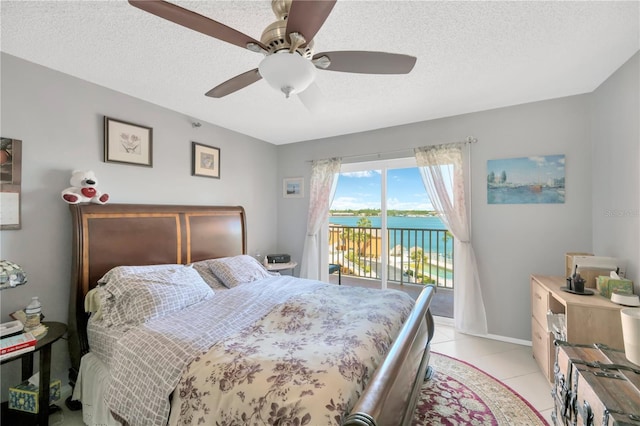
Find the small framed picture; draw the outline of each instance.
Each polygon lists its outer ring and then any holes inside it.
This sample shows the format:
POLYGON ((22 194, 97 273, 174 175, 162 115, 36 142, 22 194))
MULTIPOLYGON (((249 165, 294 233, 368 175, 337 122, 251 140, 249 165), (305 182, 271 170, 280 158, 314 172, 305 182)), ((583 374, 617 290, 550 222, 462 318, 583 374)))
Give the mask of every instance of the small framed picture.
POLYGON ((300 177, 295 178, 285 178, 283 181, 283 198, 300 198, 304 197, 304 178, 300 177))
POLYGON ((21 185, 21 161, 22 153, 21 146, 22 142, 21 140, 6 138, 0 138, 0 185, 21 185))
POLYGON ((192 176, 200 176, 220 179, 220 148, 209 146, 195 142, 192 142, 192 176))
POLYGON ((152 128, 111 118, 104 116, 104 162, 110 162, 152 167, 152 128))
POLYGON ((6 138, 0 138, 0 230, 16 230, 21 228, 21 182, 22 160, 21 140, 6 138))

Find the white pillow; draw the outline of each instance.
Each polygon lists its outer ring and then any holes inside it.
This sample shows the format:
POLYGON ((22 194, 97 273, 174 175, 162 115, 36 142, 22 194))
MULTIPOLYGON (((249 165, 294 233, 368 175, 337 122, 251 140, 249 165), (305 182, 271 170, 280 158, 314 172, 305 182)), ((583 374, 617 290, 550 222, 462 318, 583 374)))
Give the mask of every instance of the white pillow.
POLYGON ((239 256, 228 257, 211 260, 209 265, 211 270, 220 281, 228 288, 232 288, 240 284, 252 282, 261 279, 273 276, 279 274, 273 274, 266 270, 265 267, 254 258, 248 255, 237 255, 239 256))
POLYGON ((111 269, 98 281, 101 285, 99 293, 103 319, 107 326, 118 326, 126 324, 134 326, 185 308, 214 296, 214 292, 203 280, 196 270, 191 267, 182 265, 153 265, 149 266, 122 266, 111 269))

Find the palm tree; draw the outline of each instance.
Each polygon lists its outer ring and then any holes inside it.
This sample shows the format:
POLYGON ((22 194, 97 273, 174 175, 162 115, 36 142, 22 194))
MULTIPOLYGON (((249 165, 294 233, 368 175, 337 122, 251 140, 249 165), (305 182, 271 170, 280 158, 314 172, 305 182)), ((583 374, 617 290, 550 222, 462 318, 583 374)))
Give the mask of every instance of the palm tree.
POLYGON ((414 247, 410 252, 410 258, 416 265, 416 269, 418 269, 420 265, 424 260, 423 251, 423 249, 419 247, 414 247))
POLYGON ((422 277, 424 270, 424 265, 429 262, 429 256, 424 253, 422 248, 418 247, 414 247, 410 252, 410 259, 414 262, 415 266, 416 273, 416 277, 422 277))
MULTIPOLYGON (((445 265, 447 261, 452 261, 453 251, 454 250, 451 250, 447 249, 447 243, 454 238, 453 234, 448 230, 446 230, 443 234, 442 239, 444 243, 444 246, 446 250, 445 263, 445 265)), ((438 259, 437 263, 439 264, 440 260, 438 259)))
POLYGON ((357 255, 360 256, 363 249, 371 238, 370 231, 364 231, 360 228, 371 228, 372 225, 370 220, 366 217, 360 218, 355 227, 348 227, 343 230, 342 237, 347 241, 351 241, 356 249, 357 255))
POLYGON ((372 224, 369 218, 364 216, 360 218, 357 223, 356 226, 362 228, 369 228, 373 225, 372 224))
POLYGON ((442 240, 446 248, 446 246, 449 240, 454 238, 452 233, 448 230, 447 230, 443 233, 442 240))

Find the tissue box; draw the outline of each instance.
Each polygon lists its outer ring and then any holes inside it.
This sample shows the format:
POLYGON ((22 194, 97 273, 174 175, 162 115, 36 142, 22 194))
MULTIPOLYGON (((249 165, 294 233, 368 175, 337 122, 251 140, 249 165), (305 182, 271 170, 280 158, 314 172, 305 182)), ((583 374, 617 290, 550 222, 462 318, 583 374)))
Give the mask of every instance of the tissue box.
MULTIPOLYGON (((26 381, 16 386, 9 388, 9 395, 8 408, 35 414, 39 411, 38 387, 26 381)), ((49 403, 52 403, 60 399, 61 387, 61 380, 53 380, 50 384, 50 394, 49 403)))
POLYGON ((597 276, 597 289, 602 296, 609 298, 611 297, 611 293, 615 291, 619 293, 626 294, 633 294, 633 283, 631 280, 622 278, 612 278, 608 276, 597 276))

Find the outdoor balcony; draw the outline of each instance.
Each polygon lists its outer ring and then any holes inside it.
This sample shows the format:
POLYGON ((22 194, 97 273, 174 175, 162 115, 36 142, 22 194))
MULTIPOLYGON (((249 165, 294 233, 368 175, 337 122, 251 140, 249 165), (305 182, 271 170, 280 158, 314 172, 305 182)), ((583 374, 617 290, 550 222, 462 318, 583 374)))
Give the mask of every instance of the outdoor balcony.
MULTIPOLYGON (((437 287, 436 292, 430 306, 431 311, 434 316, 449 318, 453 318, 453 289, 437 287)), ((362 278, 351 275, 341 275, 341 285, 374 288, 381 288, 381 281, 376 279, 362 278)), ((402 284, 389 282, 386 288, 399 290, 405 292, 416 300, 423 287, 423 284, 402 284)), ((338 273, 329 275, 329 283, 338 284, 338 273)))
MULTIPOLYGON (((433 315, 453 318, 453 290, 454 286, 453 265, 453 242, 451 234, 447 230, 435 229, 387 228, 387 242, 392 249, 388 251, 386 259, 387 265, 387 287, 403 291, 416 298, 425 284, 432 284, 436 286, 436 294, 431 306, 433 315)), ((336 225, 329 225, 329 264, 341 264, 340 279, 342 285, 380 288, 382 271, 381 240, 381 229, 372 227, 355 227, 336 225)), ((333 273, 330 277, 330 282, 338 284, 338 273, 333 273)))

